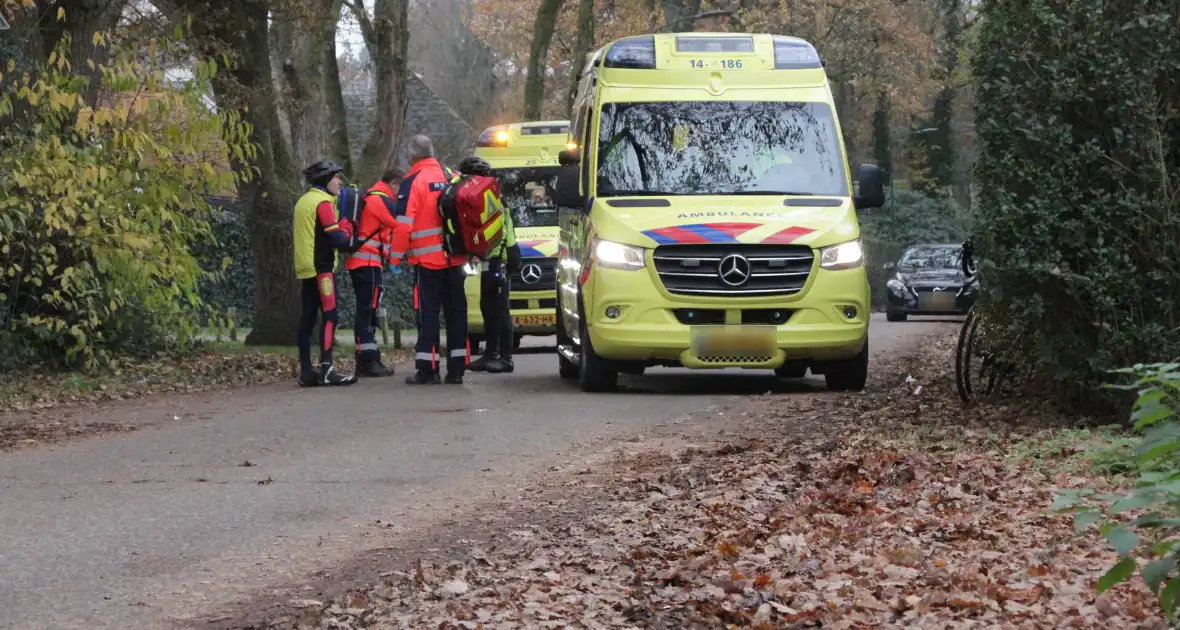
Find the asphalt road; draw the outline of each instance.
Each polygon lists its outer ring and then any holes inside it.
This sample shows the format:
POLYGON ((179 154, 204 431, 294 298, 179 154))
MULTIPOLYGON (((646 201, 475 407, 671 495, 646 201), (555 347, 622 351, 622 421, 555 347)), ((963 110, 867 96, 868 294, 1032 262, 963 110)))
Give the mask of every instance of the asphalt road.
MULTIPOLYGON (((375 520, 400 532, 439 517, 471 498, 512 492, 523 469, 568 457, 582 445, 608 443, 735 402, 744 394, 820 389, 823 380, 780 381, 763 372, 653 370, 615 395, 588 395, 558 378, 553 351, 517 355, 517 372, 511 375, 469 374, 465 385, 410 388, 401 382, 408 366, 398 366, 398 376, 341 389, 300 390, 290 384, 211 395, 164 398, 96 411, 92 418, 142 424, 139 431, 85 439, 52 447, 0 455, 0 623, 0 628, 169 628, 169 617, 207 614, 222 603, 313 572, 320 564, 379 544, 371 529, 375 520)), ((895 325, 874 314, 870 349, 877 356, 909 349, 928 333, 952 324, 917 320, 895 325)), ((552 339, 526 338, 526 346, 542 345, 552 339)))

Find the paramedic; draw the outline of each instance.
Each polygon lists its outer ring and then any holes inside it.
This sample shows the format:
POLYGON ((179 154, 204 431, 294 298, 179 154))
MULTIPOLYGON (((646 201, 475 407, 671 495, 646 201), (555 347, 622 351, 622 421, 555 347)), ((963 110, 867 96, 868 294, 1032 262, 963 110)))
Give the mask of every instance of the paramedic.
POLYGON ((354 229, 356 238, 360 240, 359 248, 345 259, 344 263, 350 274, 356 299, 355 332, 357 376, 368 377, 388 377, 394 374, 393 368, 384 364, 376 339, 376 331, 379 326, 378 316, 383 292, 382 268, 386 264, 397 267, 405 253, 393 253, 392 236, 397 224, 395 212, 395 188, 405 175, 401 170, 394 168, 385 172, 379 181, 367 191, 359 223, 354 229))
POLYGON ((419 327, 415 353, 415 373, 406 378, 406 384, 439 384, 440 344, 440 311, 446 321, 447 352, 445 356, 447 367, 446 384, 462 384, 468 358, 466 299, 464 289, 466 256, 451 257, 444 249, 443 224, 437 201, 447 184, 447 177, 443 167, 433 156, 433 144, 426 135, 416 135, 409 141, 411 168, 399 187, 398 196, 398 223, 393 250, 405 250, 408 263, 415 267, 414 305, 418 313, 419 327))
MULTIPOLYGON (((510 373, 514 371, 512 356, 514 338, 509 299, 510 289, 510 276, 518 270, 520 262, 520 249, 517 245, 510 211, 504 211, 504 237, 492 252, 488 261, 481 263, 481 290, 480 309, 485 323, 486 345, 484 355, 471 363, 468 368, 473 371, 486 371, 490 373, 510 373)), ((477 156, 463 159, 459 166, 460 175, 494 176, 490 164, 477 156)))
POLYGON ((297 340, 299 350, 300 372, 298 384, 302 386, 335 385, 350 385, 356 382, 356 376, 339 373, 333 367, 333 349, 338 321, 334 272, 337 262, 336 250, 348 248, 352 227, 347 219, 339 220, 335 199, 343 185, 339 174, 344 170, 336 164, 321 160, 305 169, 303 173, 310 187, 298 201, 294 209, 294 261, 296 276, 301 285, 302 309, 297 340), (311 339, 318 314, 322 314, 320 336, 320 364, 318 373, 313 369, 311 359, 311 339))

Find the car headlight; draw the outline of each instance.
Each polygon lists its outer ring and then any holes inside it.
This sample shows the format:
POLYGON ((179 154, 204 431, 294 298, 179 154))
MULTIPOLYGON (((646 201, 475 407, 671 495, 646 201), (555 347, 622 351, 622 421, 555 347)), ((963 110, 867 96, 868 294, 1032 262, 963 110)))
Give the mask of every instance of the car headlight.
POLYGON ((836 270, 851 269, 862 265, 864 261, 863 252, 859 239, 821 249, 820 266, 825 269, 836 270))
POLYGON ((904 295, 906 292, 906 288, 903 282, 896 278, 892 278, 886 282, 887 287, 899 295, 904 295))
POLYGON ((463 268, 466 275, 469 276, 474 276, 479 275, 481 271, 479 261, 470 261, 465 264, 463 268))
POLYGON ((609 241, 595 239, 593 249, 594 263, 605 268, 624 270, 634 270, 641 269, 645 266, 644 249, 640 247, 609 241))

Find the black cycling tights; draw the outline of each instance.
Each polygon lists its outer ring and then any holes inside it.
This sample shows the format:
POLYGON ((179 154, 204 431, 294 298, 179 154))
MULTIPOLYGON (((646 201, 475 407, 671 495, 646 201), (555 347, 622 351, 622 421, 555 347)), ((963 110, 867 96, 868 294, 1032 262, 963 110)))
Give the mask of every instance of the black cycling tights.
POLYGON ((313 278, 301 280, 302 308, 297 343, 299 350, 301 367, 311 367, 311 338, 314 332, 317 317, 322 311, 322 324, 320 330, 320 364, 332 363, 333 359, 332 353, 338 321, 334 276, 330 273, 322 273, 313 278))

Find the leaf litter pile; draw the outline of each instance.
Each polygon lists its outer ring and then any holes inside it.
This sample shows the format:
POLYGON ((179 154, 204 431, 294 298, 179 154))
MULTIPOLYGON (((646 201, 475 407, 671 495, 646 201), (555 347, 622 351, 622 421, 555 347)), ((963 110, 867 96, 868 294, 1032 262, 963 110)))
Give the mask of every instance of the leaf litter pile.
MULTIPOLYGON (((92 422, 78 414, 60 413, 65 409, 136 399, 148 396, 191 393, 263 385, 291 381, 297 376, 298 360, 291 356, 270 352, 249 350, 240 353, 208 352, 185 359, 159 361, 127 362, 93 376, 47 372, 39 372, 0 386, 0 449, 53 442, 79 436, 133 430, 133 426, 106 422, 92 422)), ((407 359, 408 351, 385 350, 386 363, 407 359)), ((350 372, 355 367, 353 359, 344 352, 337 362, 339 369, 350 372)))
MULTIPOLYGON (((465 556, 387 572, 382 584, 350 591, 334 601, 296 600, 292 611, 270 621, 270 628, 657 628, 874 628, 879 627, 1166 628, 1152 594, 1136 579, 1097 597, 1094 584, 1116 558, 1098 536, 1075 537, 1070 518, 1051 513, 1053 489, 1082 485, 1101 486, 1102 481, 1041 468, 1009 455, 1014 445, 1046 439, 1059 419, 1035 417, 1019 400, 969 411, 960 409, 946 368, 954 340, 943 339, 920 363, 897 368, 902 376, 858 396, 762 396, 742 419, 742 434, 758 437, 667 455, 635 455, 623 461, 577 522, 527 526, 466 547, 465 556), (905 378, 906 372, 929 375, 926 379, 905 378)), ((564 497, 573 497, 579 482, 570 480, 564 497)), ((547 507, 556 514, 567 501, 563 497, 547 507)))

